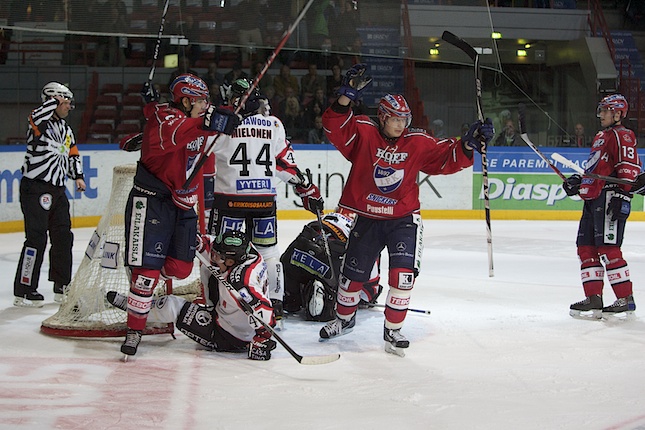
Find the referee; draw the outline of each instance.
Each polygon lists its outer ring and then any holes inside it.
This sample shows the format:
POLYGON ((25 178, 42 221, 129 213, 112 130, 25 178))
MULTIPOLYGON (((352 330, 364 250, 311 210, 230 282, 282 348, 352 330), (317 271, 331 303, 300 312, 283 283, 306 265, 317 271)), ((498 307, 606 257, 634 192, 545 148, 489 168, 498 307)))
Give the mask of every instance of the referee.
POLYGON ((14 282, 14 305, 22 307, 43 307, 44 297, 37 290, 47 242, 48 232, 51 240, 49 278, 54 284, 55 301, 62 302, 64 289, 71 281, 73 234, 71 230, 70 208, 65 186, 66 176, 75 180, 76 190, 84 191, 86 187, 83 176, 82 164, 72 129, 65 120, 69 113, 74 107, 73 93, 66 86, 56 82, 50 82, 43 87, 41 98, 43 103, 31 112, 29 118, 29 128, 27 134, 27 150, 22 168, 22 178, 20 184, 20 203, 24 218, 25 240, 20 257, 14 282))

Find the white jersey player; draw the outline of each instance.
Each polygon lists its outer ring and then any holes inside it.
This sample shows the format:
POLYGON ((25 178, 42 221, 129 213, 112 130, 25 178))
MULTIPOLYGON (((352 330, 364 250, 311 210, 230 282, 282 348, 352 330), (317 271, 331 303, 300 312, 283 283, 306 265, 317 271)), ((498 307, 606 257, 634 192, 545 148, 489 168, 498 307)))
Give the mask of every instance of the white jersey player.
MULTIPOLYGON (((216 235, 235 230, 243 231, 263 256, 268 267, 269 293, 277 319, 281 319, 284 291, 280 253, 277 243, 276 198, 276 179, 294 185, 296 194, 303 199, 303 206, 314 213, 322 212, 323 202, 318 188, 307 179, 298 168, 292 148, 286 137, 285 129, 280 119, 269 114, 268 101, 254 91, 246 102, 245 111, 249 110, 248 105, 254 103, 259 105, 260 109, 252 109, 261 113, 247 117, 231 136, 221 136, 215 145, 216 177, 214 188, 214 201, 210 218, 209 233, 216 235)), ((249 91, 251 84, 245 79, 237 79, 228 90, 227 100, 230 105, 237 106, 243 95, 249 91)))
MULTIPOLYGON (((207 300, 206 306, 189 302, 177 296, 165 296, 153 300, 151 310, 147 321, 153 323, 175 323, 177 329, 193 340, 207 348, 222 352, 248 352, 248 358, 256 360, 268 360, 276 345, 268 331, 253 318, 246 314, 227 287, 207 270, 202 267, 201 276, 207 300)), ((201 236, 198 251, 209 257, 211 262, 217 267, 223 277, 253 309, 254 316, 272 327, 275 323, 272 307, 267 294, 268 283, 266 266, 262 257, 241 231, 231 231, 217 237, 207 235, 201 236)), ((107 295, 107 300, 116 307, 125 310, 127 297, 110 290, 107 295)))

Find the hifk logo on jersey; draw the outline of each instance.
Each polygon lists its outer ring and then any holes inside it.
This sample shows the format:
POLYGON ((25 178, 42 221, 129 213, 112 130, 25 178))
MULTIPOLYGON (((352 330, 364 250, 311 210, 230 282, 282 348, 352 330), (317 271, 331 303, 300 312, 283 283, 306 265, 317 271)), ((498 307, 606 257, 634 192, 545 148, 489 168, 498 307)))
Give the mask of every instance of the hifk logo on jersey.
POLYGON ((374 182, 380 192, 386 194, 394 191, 401 185, 404 177, 404 170, 397 170, 390 166, 386 167, 376 165, 373 174, 374 182))
POLYGON ((594 171, 594 170, 601 158, 601 151, 592 151, 586 163, 585 168, 586 170, 590 171, 594 171))

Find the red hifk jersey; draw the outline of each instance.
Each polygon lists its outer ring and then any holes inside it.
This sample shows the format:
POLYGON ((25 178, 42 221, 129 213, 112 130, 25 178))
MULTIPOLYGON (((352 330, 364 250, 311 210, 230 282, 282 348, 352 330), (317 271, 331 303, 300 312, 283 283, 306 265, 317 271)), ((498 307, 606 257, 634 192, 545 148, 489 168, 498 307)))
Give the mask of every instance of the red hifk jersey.
POLYGON ((334 104, 323 113, 323 126, 330 141, 352 165, 339 205, 366 217, 378 219, 394 219, 406 216, 420 209, 419 190, 417 183, 417 176, 420 171, 430 175, 451 174, 473 165, 473 158, 464 153, 460 139, 437 139, 422 131, 413 131, 406 129, 396 142, 390 143, 384 139, 376 125, 366 115, 354 115, 351 109, 334 104))
POLYGON ((197 203, 197 190, 201 179, 196 178, 187 190, 183 190, 183 185, 192 172, 199 158, 203 156, 202 151, 207 137, 219 133, 202 129, 203 118, 189 118, 181 111, 172 107, 168 104, 149 103, 144 106, 144 115, 147 121, 145 126, 141 151, 141 162, 147 170, 164 183, 172 193, 174 205, 186 211, 197 203))
MULTIPOLYGON (((590 155, 585 166, 587 172, 607 176, 612 176, 623 179, 634 181, 640 172, 641 166, 636 147, 637 141, 634 132, 621 125, 617 125, 605 129, 598 132, 593 141, 590 155)), ((603 180, 584 177, 580 189, 579 194, 583 200, 593 200, 599 196, 606 182, 603 180)), ((618 185, 627 192, 631 189, 631 185, 618 185)))

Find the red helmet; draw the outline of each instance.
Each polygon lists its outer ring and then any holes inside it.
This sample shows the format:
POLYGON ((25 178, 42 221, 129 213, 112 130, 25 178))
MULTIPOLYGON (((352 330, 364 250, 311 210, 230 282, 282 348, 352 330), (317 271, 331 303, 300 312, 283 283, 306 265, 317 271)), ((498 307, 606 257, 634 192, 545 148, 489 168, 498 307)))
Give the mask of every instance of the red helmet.
POLYGON ((384 122, 389 117, 393 116, 407 118, 406 128, 410 126, 412 119, 412 114, 407 102, 403 96, 398 94, 394 95, 390 94, 386 94, 379 102, 377 115, 379 119, 384 122))
POLYGON ((179 104, 183 97, 188 97, 192 104, 199 100, 208 99, 209 97, 209 91, 207 86, 204 81, 195 75, 187 74, 182 74, 173 80, 169 88, 172 95, 173 102, 179 104))
POLYGON ((622 118, 626 118, 629 107, 628 103, 626 99, 623 95, 619 94, 615 94, 608 96, 604 97, 599 103, 597 109, 597 114, 598 118, 601 110, 607 110, 620 111, 622 114, 622 118))

